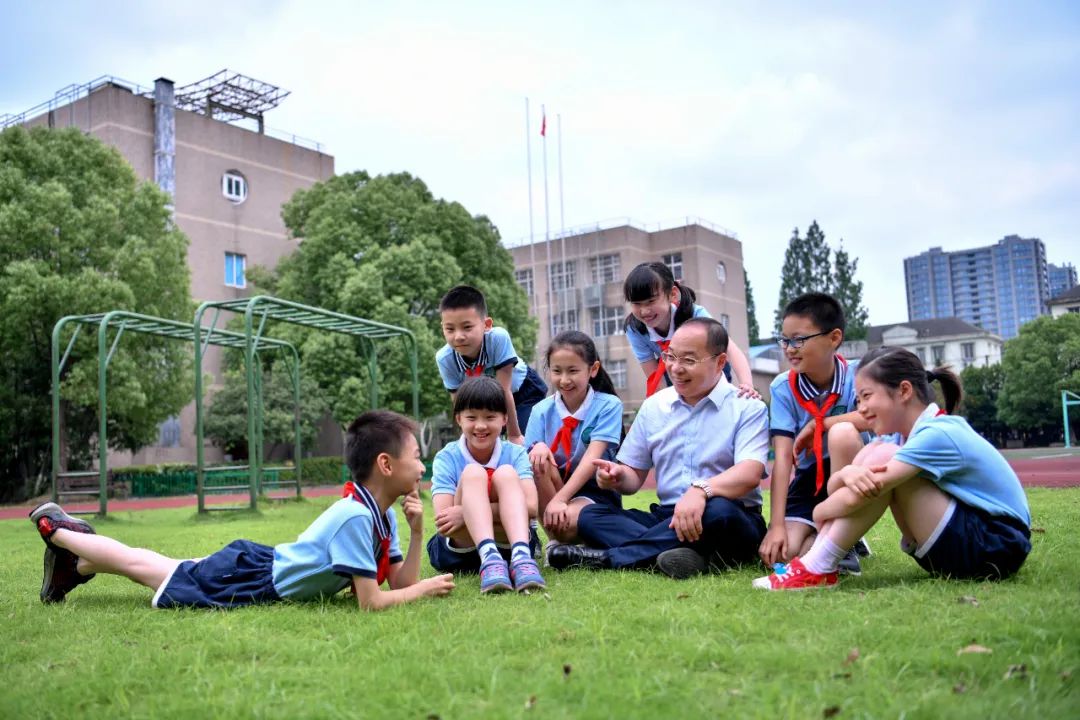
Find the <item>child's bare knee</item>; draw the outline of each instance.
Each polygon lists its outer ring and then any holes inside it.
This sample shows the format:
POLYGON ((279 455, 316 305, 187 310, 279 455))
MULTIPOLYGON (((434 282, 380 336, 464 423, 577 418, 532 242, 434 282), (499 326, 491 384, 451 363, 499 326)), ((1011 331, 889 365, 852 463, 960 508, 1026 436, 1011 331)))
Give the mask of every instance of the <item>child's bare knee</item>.
POLYGON ((893 457, 899 449, 899 446, 894 443, 888 442, 875 442, 865 447, 858 455, 855 460, 855 463, 863 466, 877 466, 887 464, 893 457))
POLYGON ((463 469, 459 483, 464 484, 487 483, 487 474, 484 467, 476 463, 470 463, 463 469))
POLYGON ((492 477, 492 481, 497 484, 516 483, 520 481, 520 477, 512 465, 502 465, 496 469, 492 477))
POLYGON ((829 428, 827 441, 830 455, 842 454, 853 456, 863 444, 861 434, 852 422, 841 422, 829 428))

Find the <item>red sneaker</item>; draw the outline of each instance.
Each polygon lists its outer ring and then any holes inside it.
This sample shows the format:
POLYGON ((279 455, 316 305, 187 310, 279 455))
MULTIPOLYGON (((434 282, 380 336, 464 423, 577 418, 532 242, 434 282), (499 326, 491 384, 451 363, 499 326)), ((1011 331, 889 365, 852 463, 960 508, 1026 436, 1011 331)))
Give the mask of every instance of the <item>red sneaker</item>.
POLYGON ((773 591, 778 590, 803 590, 835 587, 838 581, 838 572, 823 574, 813 573, 806 569, 800 558, 796 557, 787 566, 783 573, 776 573, 753 580, 752 584, 754 588, 773 591))

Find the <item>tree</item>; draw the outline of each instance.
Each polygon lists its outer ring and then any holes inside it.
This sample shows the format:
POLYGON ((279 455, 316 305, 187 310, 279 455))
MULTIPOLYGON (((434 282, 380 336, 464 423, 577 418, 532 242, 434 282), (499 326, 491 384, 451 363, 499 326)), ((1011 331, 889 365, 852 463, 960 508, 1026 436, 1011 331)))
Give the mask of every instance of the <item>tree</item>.
POLYGON ((842 239, 840 246, 834 253, 833 295, 839 302, 845 313, 846 325, 845 338, 852 340, 866 339, 869 312, 863 304, 862 294, 863 283, 855 278, 858 265, 858 258, 851 258, 844 248, 842 239))
POLYGON ((775 329, 779 331, 781 326, 783 310, 790 301, 805 293, 812 292, 831 292, 833 283, 829 248, 825 241, 825 236, 815 220, 808 229, 805 237, 801 239, 797 226, 794 230, 785 253, 785 257, 781 275, 782 281, 777 310, 775 314, 775 329))
MULTIPOLYGON (((62 130, 10 128, 0 134, 0 352, 3 380, 0 390, 0 436, 4 441, 0 456, 0 499, 40 493, 50 464, 50 346, 52 327, 61 316, 123 309, 190 322, 193 311, 186 260, 187 239, 172 222, 167 196, 150 183, 141 183, 117 151, 75 129, 62 130)), ((154 337, 126 335, 109 367, 109 442, 114 449, 136 450, 157 438, 157 425, 191 399, 190 347, 154 337)), ((67 363, 60 388, 69 465, 84 468, 96 454, 97 412, 97 340, 84 331, 67 363)))
POLYGON ((1002 364, 1005 377, 999 400, 998 418, 1012 428, 1026 432, 1032 440, 1042 443, 1060 439, 1062 427, 1061 390, 1080 392, 1080 314, 1067 313, 1057 318, 1042 316, 1022 326, 1018 335, 1005 343, 1002 364))
POLYGON ((756 308, 748 273, 744 267, 745 292, 748 330, 749 341, 751 345, 755 344, 760 337, 760 330, 756 316, 756 308))
MULTIPOLYGON (((234 368, 226 370, 224 386, 214 394, 206 415, 205 434, 219 447, 237 459, 248 458, 247 395, 246 376, 241 370, 242 365, 234 364, 234 368)), ((273 454, 274 445, 284 446, 287 456, 292 458, 294 438, 294 400, 292 386, 287 373, 280 364, 276 364, 263 373, 263 435, 267 455, 273 454)), ((300 389, 300 426, 302 447, 310 447, 314 441, 318 423, 326 414, 328 406, 317 384, 301 372, 300 389)))
MULTIPOLYGON (((536 341, 536 324, 528 315, 528 299, 514 279, 512 257, 500 244, 498 230, 484 215, 473 216, 459 203, 436 199, 421 180, 405 173, 373 177, 362 171, 337 176, 298 193, 283 207, 283 218, 293 236, 303 240, 295 253, 281 261, 273 273, 254 271, 253 280, 281 297, 411 329, 418 343, 422 415, 431 415, 449 409, 449 395, 444 389, 433 358, 442 341, 438 304, 443 294, 455 284, 470 283, 485 292, 493 322, 508 329, 519 353, 529 360, 536 341)), ((322 389, 337 421, 344 423, 371 405, 363 348, 354 338, 283 326, 273 330, 274 336, 293 340, 302 353, 305 371, 322 389)), ((396 340, 378 343, 380 405, 411 413, 410 379, 402 343, 396 340)))
POLYGON ((962 405, 962 414, 976 431, 997 447, 1004 447, 1010 428, 998 418, 998 403, 1005 376, 1001 364, 995 364, 982 367, 972 365, 964 369, 960 375, 964 393, 962 405))

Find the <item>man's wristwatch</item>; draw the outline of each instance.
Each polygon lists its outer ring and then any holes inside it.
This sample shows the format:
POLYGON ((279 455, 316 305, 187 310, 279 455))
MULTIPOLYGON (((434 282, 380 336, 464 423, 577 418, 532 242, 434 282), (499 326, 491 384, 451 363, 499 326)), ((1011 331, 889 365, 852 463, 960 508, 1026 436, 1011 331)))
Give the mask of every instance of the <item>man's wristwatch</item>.
POLYGON ((713 493, 709 482, 705 480, 699 480, 691 483, 690 486, 700 489, 704 492, 706 500, 711 499, 713 493))

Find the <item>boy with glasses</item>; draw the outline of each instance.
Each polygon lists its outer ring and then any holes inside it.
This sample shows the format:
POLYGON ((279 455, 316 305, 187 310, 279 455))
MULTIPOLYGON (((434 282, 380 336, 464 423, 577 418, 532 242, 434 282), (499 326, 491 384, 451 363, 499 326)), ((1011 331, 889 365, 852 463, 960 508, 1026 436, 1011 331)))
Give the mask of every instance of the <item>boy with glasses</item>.
POLYGON ((578 517, 578 536, 590 546, 558 545, 550 549, 547 559, 553 568, 655 568, 677 580, 702 573, 710 563, 721 566, 752 560, 765 532, 759 483, 764 471, 768 448, 768 411, 761 400, 739 397, 735 387, 723 380, 728 338, 722 325, 711 318, 687 319, 673 335, 664 359, 672 386, 658 391, 644 401, 614 461, 596 460, 598 486, 628 495, 639 491, 650 469, 655 468, 659 503, 652 505, 649 511, 624 509, 603 502, 585 506, 578 517))
MULTIPOLYGON (((849 364, 837 351, 844 339, 845 321, 843 310, 836 299, 824 293, 807 293, 793 300, 784 309, 781 332, 775 336, 790 365, 791 370, 778 376, 771 384, 770 431, 774 448, 774 465, 770 480, 771 494, 769 528, 759 550, 760 557, 768 566, 787 562, 809 550, 818 530, 813 519, 814 508, 827 497, 830 472, 851 463, 863 443, 861 433, 867 429, 867 423, 855 409, 854 375, 856 362, 849 364)), ((860 574, 859 556, 853 551, 842 561, 841 570, 850 574, 860 574)), ((870 553, 864 541, 860 541, 866 553, 870 553)))

